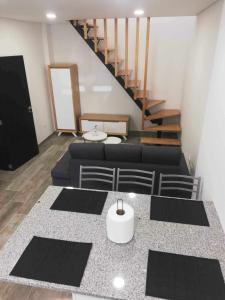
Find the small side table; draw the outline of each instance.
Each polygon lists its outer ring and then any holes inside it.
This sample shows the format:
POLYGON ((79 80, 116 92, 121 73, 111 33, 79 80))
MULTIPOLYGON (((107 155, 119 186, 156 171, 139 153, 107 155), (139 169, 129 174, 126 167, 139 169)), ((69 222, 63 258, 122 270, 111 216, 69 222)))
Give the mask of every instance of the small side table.
POLYGON ((105 132, 99 131, 92 131, 88 132, 84 134, 83 135, 84 140, 86 141, 99 142, 103 141, 107 138, 107 134, 105 132))

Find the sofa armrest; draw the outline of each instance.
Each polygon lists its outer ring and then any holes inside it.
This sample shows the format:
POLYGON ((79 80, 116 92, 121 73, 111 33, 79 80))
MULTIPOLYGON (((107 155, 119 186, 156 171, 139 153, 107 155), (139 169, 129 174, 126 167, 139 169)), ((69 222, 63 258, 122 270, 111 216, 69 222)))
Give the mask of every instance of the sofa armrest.
POLYGON ((57 178, 64 179, 70 179, 70 164, 71 158, 69 152, 67 151, 60 159, 57 163, 55 167, 52 169, 51 173, 53 180, 54 178, 57 179, 57 178))
POLYGON ((190 175, 190 172, 185 159, 184 154, 181 155, 180 164, 180 170, 182 175, 190 175))

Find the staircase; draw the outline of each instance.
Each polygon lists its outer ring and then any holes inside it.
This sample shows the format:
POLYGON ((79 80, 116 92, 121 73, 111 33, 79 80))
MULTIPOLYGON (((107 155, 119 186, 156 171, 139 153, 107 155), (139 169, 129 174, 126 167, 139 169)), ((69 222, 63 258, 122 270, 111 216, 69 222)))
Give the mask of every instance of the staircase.
POLYGON ((150 18, 147 18, 146 39, 145 60, 143 86, 143 89, 140 88, 142 82, 138 79, 139 35, 139 18, 136 19, 136 38, 135 61, 135 69, 131 71, 128 67, 128 27, 129 21, 127 17, 125 20, 125 58, 123 59, 118 58, 118 20, 114 19, 114 48, 108 48, 108 42, 107 19, 104 19, 104 37, 98 35, 98 28, 96 19, 91 21, 81 20, 70 21, 71 24, 88 45, 94 52, 130 97, 142 111, 142 128, 145 133, 156 135, 158 137, 144 137, 140 139, 140 144, 171 145, 181 146, 179 135, 181 132, 181 127, 179 123, 180 111, 176 109, 161 109, 162 105, 167 101, 165 100, 149 99, 149 92, 147 89, 147 73, 149 48, 150 28, 150 18))

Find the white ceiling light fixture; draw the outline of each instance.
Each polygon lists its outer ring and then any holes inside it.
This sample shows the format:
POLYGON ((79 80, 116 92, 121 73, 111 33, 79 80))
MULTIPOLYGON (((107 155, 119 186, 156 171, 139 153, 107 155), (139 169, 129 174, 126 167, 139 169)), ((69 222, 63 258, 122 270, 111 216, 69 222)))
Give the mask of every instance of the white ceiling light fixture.
POLYGON ((46 14, 46 17, 51 20, 57 19, 56 18, 56 14, 52 12, 50 12, 46 14))
POLYGON ((144 14, 144 10, 140 9, 138 9, 134 11, 134 15, 135 15, 139 16, 144 14))

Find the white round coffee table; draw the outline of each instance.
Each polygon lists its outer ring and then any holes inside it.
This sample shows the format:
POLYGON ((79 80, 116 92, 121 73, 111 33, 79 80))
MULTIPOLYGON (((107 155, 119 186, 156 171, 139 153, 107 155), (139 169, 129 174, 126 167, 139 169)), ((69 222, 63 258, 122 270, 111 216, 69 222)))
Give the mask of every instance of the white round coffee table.
POLYGON ((111 136, 112 137, 108 137, 104 142, 106 144, 120 144, 121 143, 121 139, 120 138, 111 136))
POLYGON ((99 131, 92 131, 88 132, 84 134, 83 135, 84 140, 95 142, 99 142, 105 140, 107 138, 107 134, 105 132, 99 131))

